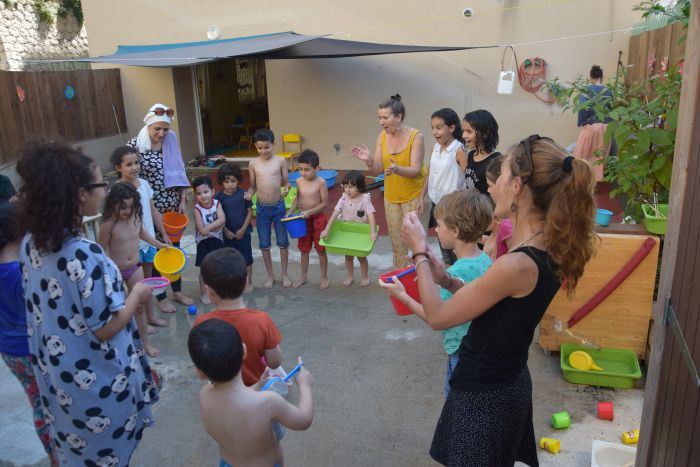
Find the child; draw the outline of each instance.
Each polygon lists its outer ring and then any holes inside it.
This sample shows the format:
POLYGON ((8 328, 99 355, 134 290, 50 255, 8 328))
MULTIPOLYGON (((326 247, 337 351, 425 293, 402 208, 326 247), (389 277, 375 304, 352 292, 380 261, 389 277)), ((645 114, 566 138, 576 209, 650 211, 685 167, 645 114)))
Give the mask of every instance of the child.
MULTIPOLYGON (((119 146, 113 152, 110 160, 113 167, 120 176, 119 181, 129 183, 137 189, 143 214, 142 224, 145 231, 154 238, 156 237, 155 228, 160 233, 161 237, 168 246, 172 246, 172 242, 166 232, 163 224, 162 215, 156 208, 153 201, 153 191, 149 184, 146 180, 139 178, 140 170, 140 163, 136 150, 129 146, 119 146)), ((140 240, 139 249, 139 259, 142 265, 144 277, 151 277, 153 273, 153 262, 157 250, 146 241, 140 240)), ((168 321, 154 317, 152 303, 151 299, 144 305, 146 313, 148 324, 164 327, 168 325, 168 321)))
MULTIPOLYGON (((431 201, 430 216, 428 225, 429 229, 437 226, 434 217, 434 210, 436 205, 445 194, 464 189, 465 185, 465 179, 464 174, 467 168, 467 156, 463 148, 462 133, 458 114, 450 108, 442 108, 432 114, 431 119, 432 134, 436 141, 430 160, 429 172, 424 181, 418 212, 423 212, 423 202, 426 191, 431 201)), ((440 246, 443 260, 446 264, 451 265, 456 261, 456 255, 451 251, 440 246)))
MULTIPOLYGON (((491 264, 490 258, 477 247, 477 241, 492 221, 492 207, 487 197, 473 189, 469 189, 451 193, 442 197, 434 212, 437 223, 436 231, 441 245, 454 250, 458 259, 448 270, 449 274, 464 282, 470 282, 483 275, 491 264)), ((446 399, 450 390, 450 379, 459 359, 457 352, 463 337, 468 333, 470 322, 441 331, 443 332, 443 347, 448 355, 448 361, 444 387, 444 392, 446 399)), ((395 276, 392 283, 385 283, 380 280, 379 284, 390 294, 405 304, 421 319, 426 320, 422 306, 408 295, 400 281, 395 276)), ((453 295, 447 289, 440 289, 440 296, 444 302, 453 295)), ((428 261, 428 258, 419 258, 418 262, 428 261)))
MULTIPOLYGON (((226 220, 221 204, 214 196, 213 185, 211 179, 207 176, 202 176, 194 179, 192 185, 195 192, 196 203, 194 207, 194 217, 196 230, 195 234, 195 238, 197 246, 197 253, 195 266, 199 267, 206 256, 210 253, 223 247, 223 236, 222 229, 226 220)), ((211 302, 205 291, 204 283, 200 272, 199 280, 200 290, 200 297, 203 304, 210 304, 211 302)))
POLYGON ((21 238, 17 205, 4 200, 0 204, 0 285, 0 344, 0 356, 22 386, 33 409, 34 426, 53 467, 59 464, 53 453, 49 428, 44 417, 41 398, 31 363, 26 318, 26 308, 22 286, 22 278, 19 260, 19 243, 21 238))
MULTIPOLYGON (((490 234, 482 239, 484 244, 483 249, 486 254, 494 261, 501 256, 509 251, 512 246, 513 225, 510 219, 501 219, 495 216, 489 228, 490 234)), ((493 197, 496 183, 501 171, 501 165, 504 157, 500 155, 491 161, 487 168, 486 173, 489 194, 493 197)))
POLYGON ((251 232, 252 206, 250 201, 245 199, 244 192, 239 187, 243 180, 240 168, 234 164, 227 163, 221 166, 217 173, 218 182, 223 186, 223 191, 216 193, 215 197, 221 204, 226 220, 223 230, 224 236, 223 242, 224 246, 231 247, 239 251, 246 261, 247 281, 243 292, 251 292, 254 288, 252 282, 252 267, 253 261, 251 245, 251 232))
MULTIPOLYGON (((110 190, 106 198, 102 222, 98 237, 98 242, 116 264, 129 290, 145 278, 140 260, 139 238, 159 249, 169 246, 158 241, 143 228, 143 214, 139 194, 135 187, 129 183, 117 182, 110 190)), ((152 357, 159 356, 159 350, 150 345, 148 322, 146 311, 152 303, 150 295, 143 303, 136 316, 136 322, 146 353, 152 357)))
POLYGON ((284 158, 273 154, 274 142, 274 134, 269 128, 261 128, 254 133, 253 140, 259 157, 249 163, 250 186, 246 194, 246 199, 251 199, 254 193, 257 193, 256 209, 259 243, 267 273, 267 279, 264 284, 264 288, 272 288, 275 280, 270 250, 271 244, 271 229, 274 224, 276 241, 280 251, 283 287, 288 288, 292 285, 288 278, 288 249, 289 243, 286 227, 281 220, 285 215, 286 209, 283 199, 289 189, 289 185, 287 164, 284 158))
POLYGON ((193 328, 210 319, 218 319, 228 322, 237 328, 248 351, 243 361, 242 377, 245 384, 249 386, 256 383, 265 369, 265 365, 261 360, 263 356, 269 368, 278 368, 282 361, 282 355, 279 347, 282 337, 276 325, 265 312, 246 308, 241 296, 246 282, 246 270, 244 258, 234 249, 225 247, 211 253, 202 263, 200 276, 206 287, 206 291, 211 301, 216 305, 216 310, 199 316, 193 324, 193 328))
POLYGON ((222 320, 213 319, 191 329, 188 339, 188 350, 200 378, 210 380, 200 391, 200 407, 203 426, 207 432, 217 442, 221 458, 220 467, 227 467, 243 465, 280 466, 284 465, 282 449, 272 427, 275 421, 291 429, 298 430, 307 430, 313 421, 313 401, 311 391, 313 377, 303 366, 295 378, 299 388, 299 402, 297 408, 273 391, 259 391, 246 387, 241 377, 241 363, 248 355, 248 347, 234 326, 222 320))
MULTIPOLYGON (((327 237, 336 218, 347 222, 370 223, 370 236, 373 241, 377 240, 375 209, 371 202, 371 197, 369 193, 365 193, 365 177, 360 171, 352 170, 347 173, 343 179, 342 184, 344 192, 335 207, 328 224, 321 234, 322 239, 327 237)), ((353 282, 354 266, 354 257, 345 255, 346 279, 341 283, 346 286, 350 286, 353 282)), ((368 262, 366 257, 357 257, 361 267, 361 279, 360 286, 365 287, 369 285, 368 268, 368 262)))
POLYGON ((485 172, 489 162, 501 154, 495 149, 499 141, 498 125, 491 113, 485 110, 476 110, 466 114, 462 123, 463 137, 465 141, 468 154, 467 167, 465 173, 466 188, 476 188, 479 192, 488 196, 488 189, 485 172))
POLYGON ((324 247, 319 244, 321 233, 325 228, 327 223, 327 218, 323 211, 328 203, 328 189, 325 180, 318 176, 316 172, 319 164, 319 156, 313 151, 308 149, 301 152, 298 158, 298 165, 301 176, 297 181, 297 187, 298 193, 287 215, 291 215, 298 207, 302 208, 301 215, 306 221, 307 232, 305 236, 298 239, 298 247, 301 252, 301 276, 294 284, 294 289, 302 286, 307 280, 310 253, 312 244, 315 246, 319 259, 321 274, 320 289, 325 289, 329 287, 329 283, 327 275, 328 263, 327 254, 324 247))

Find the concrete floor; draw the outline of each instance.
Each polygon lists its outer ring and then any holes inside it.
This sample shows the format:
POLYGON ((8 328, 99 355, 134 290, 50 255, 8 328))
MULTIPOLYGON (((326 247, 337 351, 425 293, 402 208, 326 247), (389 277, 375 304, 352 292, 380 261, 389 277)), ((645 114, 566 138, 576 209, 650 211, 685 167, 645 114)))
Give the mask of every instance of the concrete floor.
MULTIPOLYGON (((388 299, 377 285, 361 289, 357 283, 347 289, 339 283, 344 277, 343 256, 329 256, 331 288, 322 292, 318 288, 318 266, 312 254, 311 282, 299 289, 283 289, 278 285, 270 291, 260 288, 245 296, 248 306, 268 311, 285 337, 281 345, 286 369, 292 367, 300 354, 316 380, 313 389, 315 412, 314 424, 305 432, 288 432, 282 442, 287 466, 437 466, 428 455, 429 444, 444 400, 442 390, 446 357, 442 348, 440 335, 414 316, 400 317, 395 314, 388 299)), ((570 384, 561 377, 558 354, 545 355, 537 344, 532 344, 529 363, 533 384, 534 424, 537 438, 544 436, 561 440, 561 452, 557 456, 539 450, 539 459, 542 466, 588 466, 591 461, 591 444, 594 439, 618 442, 621 432, 639 427, 643 400, 643 389, 615 390, 570 384), (595 407, 598 400, 613 400, 615 405, 615 420, 611 422, 596 419, 595 407), (572 427, 562 431, 553 430, 549 423, 551 413, 567 409, 572 419, 572 427)), ((194 318, 180 305, 177 315, 170 315, 170 326, 153 337, 153 343, 161 349, 161 356, 152 360, 153 366, 166 378, 160 401, 155 407, 156 427, 147 430, 131 464, 135 466, 218 466, 217 447, 200 426, 197 394, 202 383, 196 377, 186 349, 186 336, 194 318)), ((29 406, 19 385, 4 365, 0 367, 0 466, 49 466, 33 429, 29 406)), ((372 278, 392 268, 388 237, 381 237, 369 259, 372 278)), ((197 271, 189 266, 184 281, 185 291, 198 296, 197 271)), ((262 285, 264 267, 258 250, 255 257, 254 285, 262 285)), ((299 253, 295 246, 290 252, 290 273, 294 278, 299 272, 299 253)), ((185 249, 194 252, 192 235, 182 238, 185 249)), ((199 314, 212 308, 199 305, 199 314)))

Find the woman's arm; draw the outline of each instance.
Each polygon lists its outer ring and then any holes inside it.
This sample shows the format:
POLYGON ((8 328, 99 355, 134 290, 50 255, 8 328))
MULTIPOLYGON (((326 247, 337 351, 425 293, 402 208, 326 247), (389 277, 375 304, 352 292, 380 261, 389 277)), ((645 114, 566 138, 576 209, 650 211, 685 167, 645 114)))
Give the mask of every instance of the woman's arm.
POLYGON ((371 155, 369 149, 366 145, 354 146, 351 149, 351 154, 356 158, 364 162, 367 166, 368 171, 373 175, 376 175, 384 172, 382 156, 382 146, 381 141, 382 137, 382 133, 380 133, 377 138, 374 155, 371 155))
POLYGON ((189 187, 180 187, 180 198, 181 196, 180 202, 178 207, 178 211, 181 215, 186 213, 187 203, 187 197, 189 189, 189 187))
POLYGON ((166 231, 164 227, 162 215, 157 209, 152 199, 151 198, 150 205, 152 218, 155 228, 161 235, 167 245, 172 246, 172 242, 166 231))

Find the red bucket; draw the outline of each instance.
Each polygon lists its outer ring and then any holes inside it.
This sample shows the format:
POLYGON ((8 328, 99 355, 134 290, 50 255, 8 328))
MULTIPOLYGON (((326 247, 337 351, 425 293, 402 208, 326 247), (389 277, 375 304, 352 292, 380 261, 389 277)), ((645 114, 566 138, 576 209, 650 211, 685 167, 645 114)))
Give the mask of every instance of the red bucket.
MULTIPOLYGON (((419 303, 421 303, 416 273, 414 265, 409 267, 392 271, 384 274, 379 277, 379 279, 386 283, 392 283, 392 276, 396 276, 403 285, 408 295, 419 303)), ((407 306, 394 297, 390 296, 390 299, 398 315, 409 315, 413 313, 407 306)))

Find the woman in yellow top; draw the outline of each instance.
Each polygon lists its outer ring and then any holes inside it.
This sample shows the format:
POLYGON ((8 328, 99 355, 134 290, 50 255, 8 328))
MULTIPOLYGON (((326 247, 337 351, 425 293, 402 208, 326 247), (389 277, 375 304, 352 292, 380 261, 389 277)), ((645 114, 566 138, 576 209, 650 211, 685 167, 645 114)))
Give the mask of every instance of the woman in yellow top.
POLYGON ((405 111, 400 95, 396 94, 380 104, 378 110, 379 125, 383 128, 377 139, 375 151, 373 157, 366 145, 356 146, 351 149, 352 155, 366 163, 370 174, 385 173, 384 190, 384 199, 386 222, 392 245, 394 267, 399 267, 405 265, 408 249, 401 239, 401 229, 404 215, 409 212, 416 211, 426 171, 423 165, 424 155, 424 138, 420 131, 404 125, 405 111))

